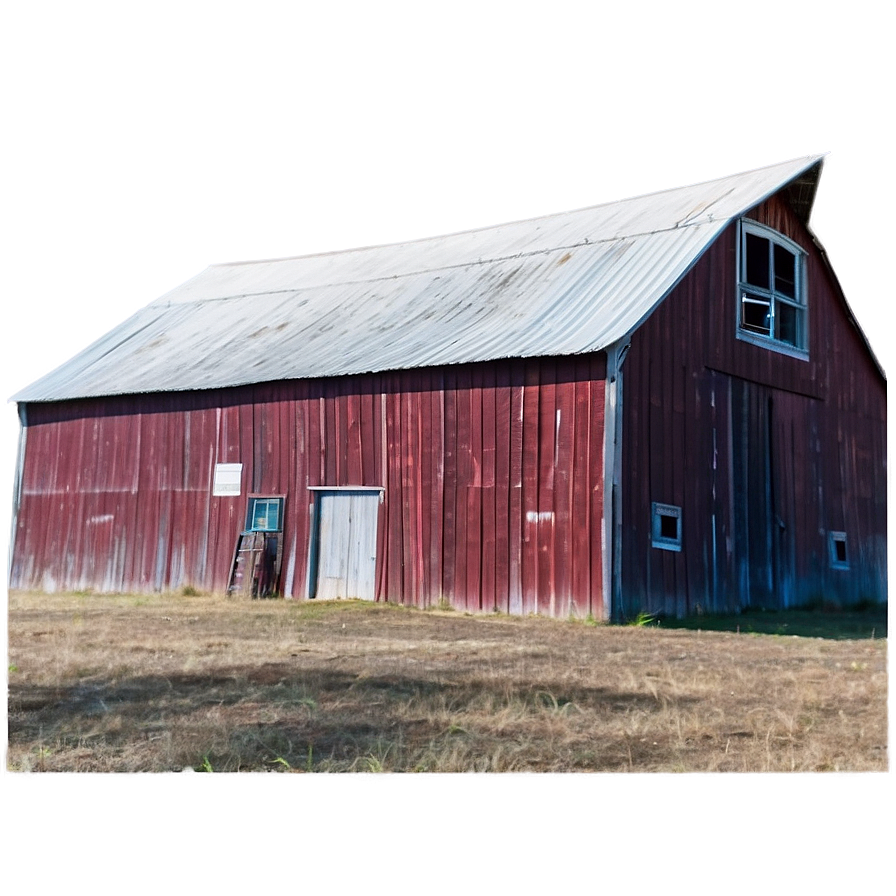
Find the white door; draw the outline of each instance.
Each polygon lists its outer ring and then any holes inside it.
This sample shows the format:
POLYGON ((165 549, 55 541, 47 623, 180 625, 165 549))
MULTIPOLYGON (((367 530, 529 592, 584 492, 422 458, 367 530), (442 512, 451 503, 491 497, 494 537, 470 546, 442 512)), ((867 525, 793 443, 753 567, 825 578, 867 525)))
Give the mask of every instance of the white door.
POLYGON ((352 598, 375 600, 375 583, 377 526, 380 491, 318 491, 317 586, 315 596, 320 599, 352 598))

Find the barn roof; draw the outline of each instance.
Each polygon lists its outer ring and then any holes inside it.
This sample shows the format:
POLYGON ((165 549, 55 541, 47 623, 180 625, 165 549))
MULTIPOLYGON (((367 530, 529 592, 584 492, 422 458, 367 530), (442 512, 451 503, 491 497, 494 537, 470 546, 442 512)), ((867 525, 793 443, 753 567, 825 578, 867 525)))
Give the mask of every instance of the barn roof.
POLYGON ((47 401, 109 395, 216 388, 286 379, 310 378, 519 357, 580 354, 605 348, 633 330, 681 279, 730 221, 785 187, 796 211, 808 223, 823 157, 809 156, 725 178, 556 215, 406 243, 284 259, 215 265, 142 309, 60 367, 13 396, 16 401, 47 401))

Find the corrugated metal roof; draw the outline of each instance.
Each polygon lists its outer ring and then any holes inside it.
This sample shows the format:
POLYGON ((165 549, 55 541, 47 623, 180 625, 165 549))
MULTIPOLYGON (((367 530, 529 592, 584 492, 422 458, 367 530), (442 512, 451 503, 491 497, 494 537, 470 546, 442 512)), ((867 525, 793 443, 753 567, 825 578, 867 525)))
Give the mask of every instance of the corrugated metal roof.
POLYGON ((146 307, 66 363, 14 396, 15 401, 46 401, 105 395, 215 388, 284 379, 309 378, 518 357, 578 354, 605 348, 637 327, 731 221, 782 188, 790 187, 800 214, 808 220, 823 157, 811 156, 713 181, 561 214, 413 242, 286 259, 215 265, 146 307))

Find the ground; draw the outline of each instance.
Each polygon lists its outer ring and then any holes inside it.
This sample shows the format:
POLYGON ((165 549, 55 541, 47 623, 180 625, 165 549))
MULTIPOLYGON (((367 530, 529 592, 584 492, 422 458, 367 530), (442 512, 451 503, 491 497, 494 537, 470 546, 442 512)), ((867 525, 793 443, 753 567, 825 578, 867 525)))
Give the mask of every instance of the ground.
POLYGON ((478 616, 355 602, 253 601, 202 595, 46 595, 15 593, 9 599, 9 769, 25 771, 325 771, 506 772, 885 771, 887 767, 886 614, 881 611, 846 617, 791 614, 731 619, 730 631, 710 631, 714 620, 693 620, 690 627, 596 625, 583 620, 478 616), (825 637, 794 636, 793 631, 824 633, 825 637))

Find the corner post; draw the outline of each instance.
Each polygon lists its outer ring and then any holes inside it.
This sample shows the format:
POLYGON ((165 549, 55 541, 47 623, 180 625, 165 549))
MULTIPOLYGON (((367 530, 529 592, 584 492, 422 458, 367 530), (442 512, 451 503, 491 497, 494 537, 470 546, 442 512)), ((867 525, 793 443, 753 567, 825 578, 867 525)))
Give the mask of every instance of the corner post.
POLYGON ((625 336, 607 348, 607 370, 605 384, 604 436, 604 474, 602 539, 603 619, 609 622, 621 609, 621 550, 622 528, 621 493, 623 380, 622 367, 630 346, 630 336, 625 336))
POLYGON ((17 520, 21 502, 21 496, 23 480, 27 431, 27 405, 21 401, 18 405, 18 412, 20 427, 15 476, 13 491, 13 499, 10 535, 8 549, 7 572, 7 588, 11 586, 11 579, 17 531, 17 520))

